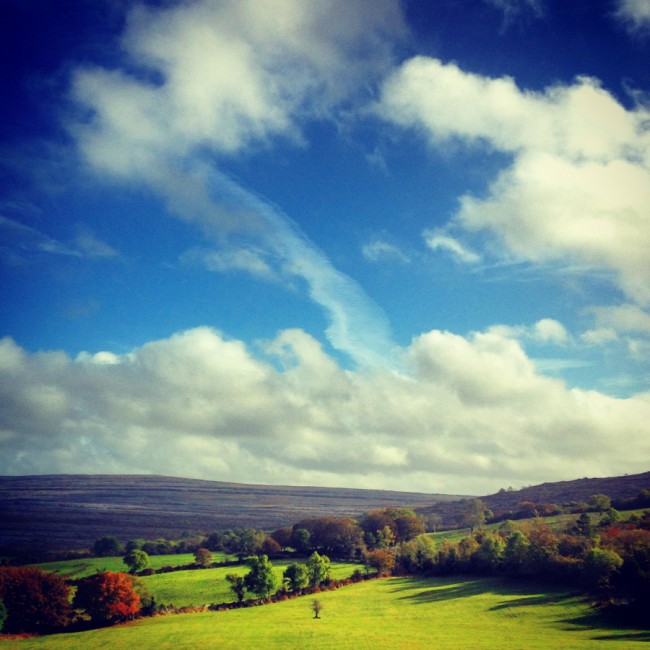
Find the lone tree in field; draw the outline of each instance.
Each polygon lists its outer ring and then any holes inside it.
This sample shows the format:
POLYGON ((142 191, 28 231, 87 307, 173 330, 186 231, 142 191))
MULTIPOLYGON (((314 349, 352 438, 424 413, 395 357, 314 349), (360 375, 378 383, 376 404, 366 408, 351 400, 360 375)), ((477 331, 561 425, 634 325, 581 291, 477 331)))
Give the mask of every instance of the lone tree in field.
POLYGON ((129 568, 130 573, 134 574, 145 569, 149 566, 149 555, 144 551, 139 549, 135 549, 124 555, 123 561, 129 568))
POLYGON ((314 599, 311 606, 314 613, 314 618, 319 620, 320 616, 319 615, 323 608, 321 601, 317 599, 314 599))
POLYGON ((247 563, 251 569, 249 573, 244 578, 244 582, 246 589, 257 596, 262 599, 268 599, 275 590, 277 586, 277 579, 267 555, 250 557, 247 563))

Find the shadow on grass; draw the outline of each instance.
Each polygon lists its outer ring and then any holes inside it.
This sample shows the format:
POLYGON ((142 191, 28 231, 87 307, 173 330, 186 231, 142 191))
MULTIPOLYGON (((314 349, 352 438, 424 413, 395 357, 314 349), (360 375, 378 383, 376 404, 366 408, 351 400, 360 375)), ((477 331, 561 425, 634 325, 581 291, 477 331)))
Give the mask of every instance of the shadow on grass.
POLYGON ((547 605, 557 605, 575 597, 576 594, 560 593, 558 594, 546 595, 542 594, 526 596, 517 599, 509 600, 491 608, 490 611, 495 611, 517 607, 521 607, 547 605))
POLYGON ((628 620, 625 616, 615 612, 602 611, 595 609, 584 615, 563 620, 562 623, 567 624, 567 629, 579 627, 592 630, 596 633, 592 638, 599 641, 625 641, 650 642, 650 630, 645 629, 640 630, 638 625, 628 620))
MULTIPOLYGON (((421 590, 418 581, 409 581, 405 584, 394 589, 395 592, 416 592, 401 596, 400 600, 407 600, 419 603, 427 603, 444 601, 472 596, 487 592, 501 592, 505 586, 494 581, 485 579, 479 579, 451 580, 443 578, 431 581, 432 589, 421 590)), ((506 584, 504 593, 521 593, 515 589, 509 592, 506 584)))

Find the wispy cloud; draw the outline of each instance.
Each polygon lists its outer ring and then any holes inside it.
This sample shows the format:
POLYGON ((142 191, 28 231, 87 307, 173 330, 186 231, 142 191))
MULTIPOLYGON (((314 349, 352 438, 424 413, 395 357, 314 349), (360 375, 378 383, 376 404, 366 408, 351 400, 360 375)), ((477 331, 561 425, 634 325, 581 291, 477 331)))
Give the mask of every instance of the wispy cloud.
POLYGON ((27 256, 38 254, 56 255, 99 259, 104 258, 116 258, 119 254, 115 249, 106 243, 100 240, 87 229, 82 230, 78 236, 65 242, 56 239, 32 227, 0 215, 0 231, 3 235, 0 250, 4 250, 5 256, 9 255, 14 259, 23 259, 27 256))
POLYGON ((444 251, 451 254, 457 261, 465 263, 474 264, 481 261, 481 256, 468 248, 458 240, 447 234, 442 229, 426 230, 424 236, 427 246, 434 251, 444 251))
POLYGON ((615 16, 626 25, 629 30, 636 33, 650 31, 650 2, 647 0, 619 0, 619 6, 615 16))
POLYGON ((362 253, 365 259, 371 262, 393 262, 406 263, 410 262, 410 258, 400 247, 395 244, 380 238, 376 238, 362 246, 362 253))
POLYGON ((302 120, 334 116, 339 107, 353 105, 365 83, 386 71, 391 64, 393 44, 406 33, 399 5, 391 0, 378 5, 370 0, 327 0, 317 3, 286 0, 261 3, 251 0, 215 4, 203 1, 163 8, 139 6, 131 12, 123 42, 126 54, 141 67, 158 72, 159 83, 143 80, 126 70, 78 69, 73 80, 73 99, 93 112, 89 123, 74 122, 69 125, 80 150, 96 171, 132 181, 138 179, 161 193, 173 213, 198 226, 219 248, 202 259, 215 270, 243 270, 263 278, 290 276, 305 281, 310 298, 324 309, 330 322, 327 332, 330 343, 360 363, 377 363, 393 347, 384 314, 352 279, 342 274, 283 211, 230 179, 215 161, 220 156, 242 155, 252 147, 267 146, 278 136, 300 142, 302 120))

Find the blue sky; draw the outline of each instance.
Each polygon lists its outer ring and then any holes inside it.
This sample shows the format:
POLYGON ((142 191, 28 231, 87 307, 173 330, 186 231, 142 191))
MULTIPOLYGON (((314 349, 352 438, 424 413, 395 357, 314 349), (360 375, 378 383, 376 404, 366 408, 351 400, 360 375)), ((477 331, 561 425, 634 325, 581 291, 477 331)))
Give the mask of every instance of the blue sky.
POLYGON ((7 474, 79 472, 170 474, 242 482, 335 485, 478 494, 537 482, 645 471, 650 457, 650 99, 650 0, 463 0, 315 0, 136 2, 125 0, 5 0, 0 8, 3 103, 0 107, 0 374, 0 472, 7 474))

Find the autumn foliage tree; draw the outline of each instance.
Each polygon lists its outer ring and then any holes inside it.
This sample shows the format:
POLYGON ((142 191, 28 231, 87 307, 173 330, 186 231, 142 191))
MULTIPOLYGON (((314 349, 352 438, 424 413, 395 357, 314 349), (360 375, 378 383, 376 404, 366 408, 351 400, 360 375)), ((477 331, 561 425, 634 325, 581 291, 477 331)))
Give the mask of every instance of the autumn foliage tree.
POLYGON ((74 600, 74 606, 79 609, 84 609, 95 623, 110 624, 132 619, 140 612, 141 602, 134 588, 133 582, 130 576, 124 573, 99 572, 80 581, 74 600))
POLYGON ((387 550, 383 549, 377 549, 366 554, 366 563, 368 567, 376 569, 379 575, 388 575, 392 571, 395 564, 395 558, 394 554, 387 550))
POLYGON ((212 553, 209 549, 205 548, 200 548, 195 551, 194 555, 195 563, 200 566, 205 568, 209 567, 212 563, 212 553))
POLYGON ((61 577, 35 568, 19 567, 0 567, 0 601, 4 602, 6 613, 4 631, 10 633, 43 633, 50 632, 65 626, 70 622, 73 613, 70 604, 70 588, 61 577))

